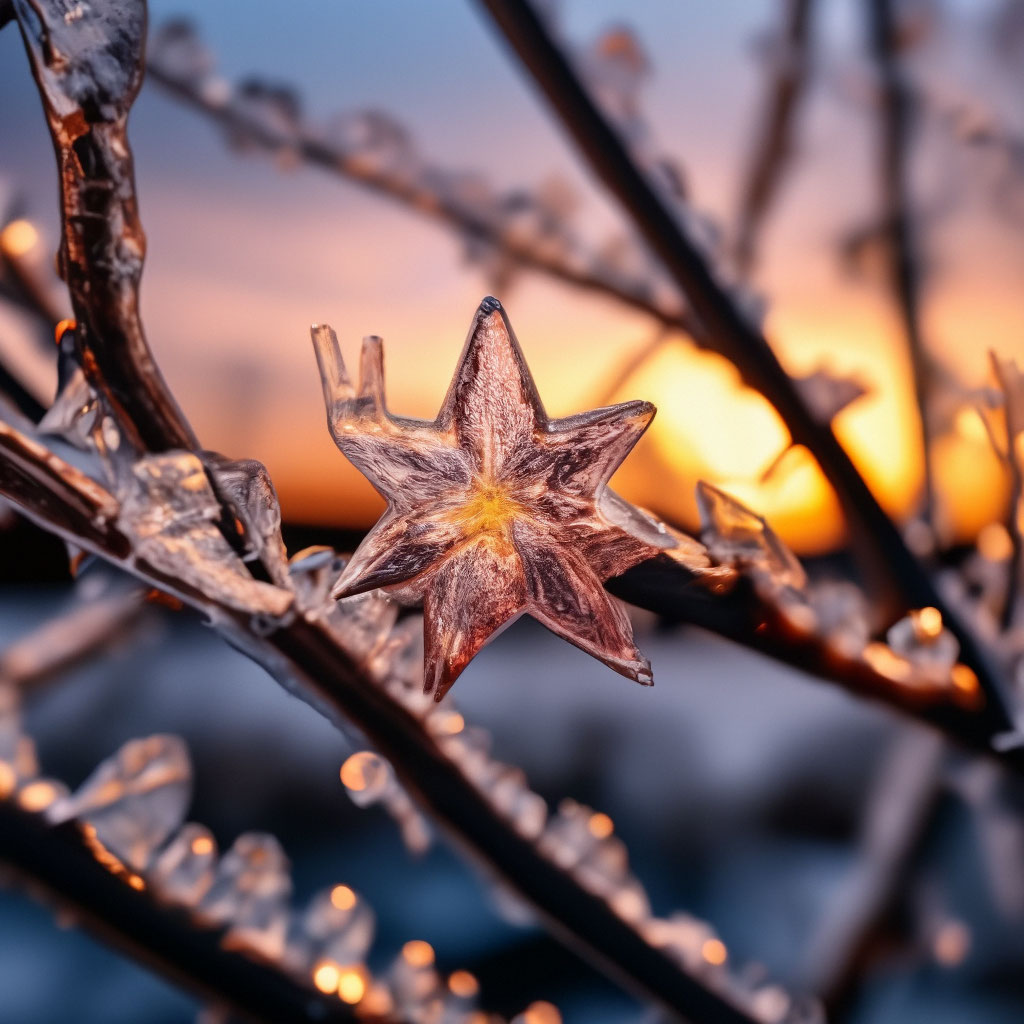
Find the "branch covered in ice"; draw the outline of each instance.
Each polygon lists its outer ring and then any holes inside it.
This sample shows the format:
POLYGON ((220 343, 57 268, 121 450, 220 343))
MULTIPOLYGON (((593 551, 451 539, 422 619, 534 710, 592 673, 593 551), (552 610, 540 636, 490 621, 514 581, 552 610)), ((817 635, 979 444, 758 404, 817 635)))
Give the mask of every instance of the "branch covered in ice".
POLYGON ((59 0, 14 0, 14 5, 58 158, 63 230, 59 266, 68 286, 76 319, 75 341, 80 363, 94 389, 103 395, 131 443, 156 450, 197 447, 194 436, 164 381, 148 347, 138 310, 138 288, 146 242, 138 214, 132 159, 126 136, 127 115, 142 80, 141 60, 146 24, 144 0, 113 0, 75 5, 73 15, 59 0))
POLYGON ((792 378, 785 371, 759 327, 752 323, 726 282, 643 165, 635 159, 619 127, 598 107, 549 26, 528 0, 480 0, 496 26, 541 89, 593 170, 626 210, 652 251, 656 253, 717 349, 734 363, 745 381, 768 397, 788 426, 794 443, 803 444, 815 457, 837 492, 854 544, 861 550, 867 563, 904 607, 936 607, 962 647, 962 658, 977 676, 986 697, 982 716, 989 718, 989 731, 1014 729, 1012 706, 1002 676, 974 634, 945 601, 922 564, 915 557, 854 466, 829 425, 821 423, 792 378))

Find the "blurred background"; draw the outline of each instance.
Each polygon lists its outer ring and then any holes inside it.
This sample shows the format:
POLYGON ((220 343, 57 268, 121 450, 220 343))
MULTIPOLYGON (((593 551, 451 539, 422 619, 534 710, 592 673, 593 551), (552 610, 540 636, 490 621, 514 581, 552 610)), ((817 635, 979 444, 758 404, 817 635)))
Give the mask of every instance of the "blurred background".
MULTIPOLYGON (((764 399, 742 385, 729 364, 610 297, 581 292, 535 271, 503 275, 463 238, 421 213, 290 157, 256 154, 150 81, 132 112, 131 132, 148 254, 141 301, 151 347, 205 446, 265 462, 278 489, 291 546, 359 538, 383 508, 369 484, 339 455, 327 434, 308 325, 328 320, 353 358, 363 334, 384 336, 391 411, 432 418, 441 402, 477 302, 493 290, 506 306, 549 412, 560 416, 618 399, 648 398, 660 408, 651 430, 613 483, 623 494, 685 528, 695 528, 694 482, 708 478, 763 513, 798 554, 828 560, 843 548, 842 522, 828 484, 764 399)), ((653 662, 658 686, 642 692, 525 621, 485 650, 458 685, 460 707, 551 803, 568 794, 611 815, 658 912, 681 908, 713 921, 737 964, 755 960, 780 981, 798 983, 851 875, 892 754, 921 739, 893 716, 707 637, 643 619, 641 645, 653 662)), ((189 618, 154 608, 142 637, 32 696, 25 715, 47 772, 73 784, 129 737, 175 731, 187 738, 197 770, 193 818, 208 823, 224 847, 244 829, 272 830, 293 859, 299 896, 338 879, 364 893, 377 912, 381 950, 422 937, 447 969, 466 966, 481 979, 486 1007, 513 1014, 533 998, 551 999, 569 1022, 643 1020, 644 1011, 532 927, 503 923, 487 890, 442 846, 414 860, 383 811, 354 809, 338 781, 338 766, 350 752, 329 725, 189 618)), ((965 545, 1005 512, 1010 488, 976 408, 989 376, 988 351, 1018 357, 1024 350, 1024 107, 1024 7, 1009 0, 910 0, 896 5, 908 33, 901 59, 921 96, 910 163, 922 285, 922 324, 934 369, 933 472, 942 545, 965 545)), ((255 75, 296 91, 304 124, 328 124, 340 111, 381 110, 406 127, 417 158, 504 193, 554 194, 586 247, 630 263, 622 216, 589 177, 532 88, 472 4, 151 1, 151 26, 191 18, 230 83, 255 75)), ((790 373, 855 380, 865 393, 837 415, 836 431, 887 510, 903 521, 914 515, 924 478, 918 415, 897 311, 879 268, 878 108, 862 2, 818 0, 794 147, 744 285, 764 311, 765 330, 790 373)), ((844 1004, 843 1019, 865 1024, 1018 1021, 1024 1007, 1022 901, 999 887, 1024 842, 977 768, 949 758, 950 779, 916 845, 915 870, 898 880, 867 970, 844 1004)), ((771 0, 711 4, 564 0, 558 13, 563 37, 584 56, 625 23, 643 51, 637 94, 658 151, 670 158, 710 247, 730 253, 766 90, 786 53, 776 39, 787 5, 771 0)), ((192 1020, 192 1001, 74 931, 56 931, 51 913, 7 891, 0 898, 0 1020, 23 1024, 192 1020)), ((44 277, 59 240, 56 178, 48 135, 17 31, 0 31, 0 193, 19 229, 4 244, 44 277)), ((60 552, 18 525, 3 546, 0 640, 8 644, 58 611, 70 588, 60 552)), ((57 376, 29 315, 0 302, 0 356, 44 405, 51 401, 57 376)))

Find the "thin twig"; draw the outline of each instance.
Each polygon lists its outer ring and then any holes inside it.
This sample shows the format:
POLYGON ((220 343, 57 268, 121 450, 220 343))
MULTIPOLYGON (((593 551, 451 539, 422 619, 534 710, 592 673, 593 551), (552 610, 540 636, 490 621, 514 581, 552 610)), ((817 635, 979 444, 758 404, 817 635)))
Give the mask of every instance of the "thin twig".
MULTIPOLYGON (((345 1022, 368 1019, 336 997, 327 996, 293 978, 271 962, 228 950, 222 945, 223 929, 202 926, 186 910, 161 904, 149 889, 137 890, 103 866, 86 843, 78 824, 49 825, 42 816, 22 810, 14 800, 0 800, 0 860, 35 894, 71 914, 97 936, 208 1002, 228 1008, 245 1020, 259 1024, 345 1022)), ((392 1019, 375 1016, 369 1019, 385 1024, 392 1019)))
POLYGON ((757 140, 742 188, 734 256, 739 273, 746 278, 754 267, 762 224, 776 196, 784 173, 792 155, 794 126, 809 75, 811 30, 813 0, 782 0, 784 7, 783 30, 769 41, 770 55, 774 77, 756 121, 757 140))
POLYGON ((856 863, 808 945, 810 957, 803 970, 802 983, 820 996, 828 1009, 830 1019, 838 1019, 838 1011, 845 1004, 868 955, 872 941, 906 879, 908 866, 912 863, 927 832, 940 790, 940 769, 947 747, 939 735, 916 727, 900 733, 880 769, 867 804, 856 863))
POLYGON ((1006 432, 1006 448, 1003 452, 986 419, 982 416, 982 421, 986 426, 994 451, 1003 458, 1010 476, 1010 500, 1006 520, 1006 528, 1011 541, 1011 553, 1007 570, 1007 587, 1000 618, 1003 629, 1009 629, 1013 624, 1016 616, 1021 584, 1021 577, 1024 572, 1024 536, 1021 529, 1021 501, 1024 494, 1024 480, 1018 455, 1016 442, 1019 432, 1024 431, 1024 423, 1018 423, 1016 394, 1017 390, 1009 378, 1003 364, 995 354, 990 352, 990 361, 997 383, 1003 394, 1003 404, 1006 432))
MULTIPOLYGON (((305 163, 395 201, 420 214, 441 221, 466 238, 483 243, 515 263, 580 289, 605 296, 648 315, 665 325, 689 334, 695 326, 689 314, 657 304, 641 280, 630 282, 581 265, 596 262, 594 257, 572 260, 509 237, 498 222, 472 206, 446 194, 416 176, 373 166, 342 150, 301 130, 294 134, 274 130, 273 126, 255 117, 230 98, 222 98, 203 92, 192 79, 174 74, 158 62, 149 61, 146 75, 173 96, 238 137, 271 153, 292 153, 305 163)), ((439 171, 438 179, 448 176, 439 171)))
POLYGON ((976 638, 940 595, 933 582, 875 498, 829 426, 816 418, 759 330, 749 322, 685 232, 663 196, 638 167, 617 131, 599 110, 529 0, 479 0, 559 116, 566 131, 582 151, 592 169, 631 216, 642 236, 661 261, 722 353, 735 363, 745 381, 765 395, 786 422, 794 442, 808 447, 837 491, 853 541, 860 545, 878 578, 886 580, 888 597, 898 596, 909 607, 935 606, 960 644, 963 660, 977 673, 986 697, 985 713, 994 732, 1012 729, 1011 702, 997 670, 976 638))
POLYGON ((80 600, 56 617, 47 621, 0 652, 0 680, 24 690, 35 687, 94 657, 116 642, 121 643, 130 638, 144 620, 148 609, 142 589, 133 583, 89 600, 80 600))
POLYGON ((884 229, 888 244, 888 267, 891 289, 897 303, 912 370, 920 428, 920 442, 924 467, 923 521, 934 527, 936 506, 929 405, 931 371, 921 327, 920 290, 920 268, 912 222, 912 198, 910 188, 910 150, 914 111, 914 95, 901 66, 898 51, 898 28, 891 0, 871 0, 866 6, 871 47, 876 64, 880 90, 879 184, 882 198, 884 229))

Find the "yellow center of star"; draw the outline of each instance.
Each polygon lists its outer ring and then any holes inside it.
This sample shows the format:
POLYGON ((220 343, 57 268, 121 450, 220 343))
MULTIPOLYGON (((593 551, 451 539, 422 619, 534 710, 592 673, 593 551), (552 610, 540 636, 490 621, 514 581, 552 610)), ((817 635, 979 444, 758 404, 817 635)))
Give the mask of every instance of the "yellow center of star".
POLYGON ((524 507, 512 497, 507 488, 493 482, 479 481, 469 494, 466 501, 458 510, 458 518, 468 538, 481 534, 505 534, 512 519, 522 515, 525 511, 524 507))

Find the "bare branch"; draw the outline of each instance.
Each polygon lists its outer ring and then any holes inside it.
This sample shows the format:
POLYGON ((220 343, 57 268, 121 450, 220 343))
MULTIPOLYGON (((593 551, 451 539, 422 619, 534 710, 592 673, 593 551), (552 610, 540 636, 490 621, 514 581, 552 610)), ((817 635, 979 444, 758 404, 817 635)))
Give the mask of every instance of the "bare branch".
POLYGON ((134 584, 122 584, 88 600, 79 600, 63 613, 47 621, 27 635, 20 638, 0 653, 0 681, 25 689, 37 686, 94 656, 116 642, 120 643, 134 634, 145 617, 147 607, 142 589, 134 584))
POLYGON ((871 44, 880 83, 879 138, 879 184, 883 209, 882 219, 888 246, 888 272, 890 287, 898 306, 907 349, 911 361, 919 420, 920 442, 924 465, 923 521, 934 527, 935 503, 929 406, 932 370, 921 329, 920 290, 920 267, 913 230, 909 162, 911 137, 915 112, 915 98, 899 59, 899 28, 891 0, 871 0, 867 7, 871 44))
POLYGON ((880 768, 866 807, 856 864, 842 885, 826 918, 820 924, 808 945, 810 960, 804 967, 803 982, 813 991, 817 992, 838 1018, 860 972, 870 944, 886 913, 906 880, 907 871, 932 820, 940 788, 940 770, 946 747, 939 735, 914 728, 898 735, 880 768))
POLYGON ((742 188, 734 255, 739 273, 744 277, 749 275, 755 264, 758 239, 763 222, 775 198, 792 153, 795 123, 809 75, 811 27, 814 0, 781 0, 784 16, 782 30, 768 41, 768 63, 775 74, 755 123, 758 136, 742 188))

